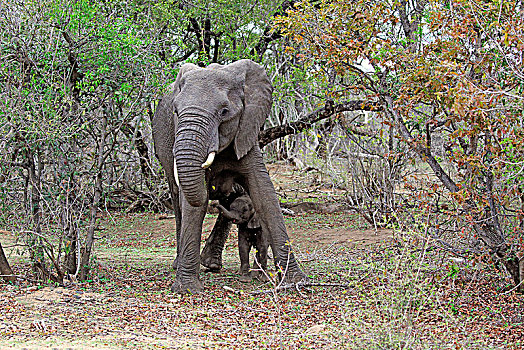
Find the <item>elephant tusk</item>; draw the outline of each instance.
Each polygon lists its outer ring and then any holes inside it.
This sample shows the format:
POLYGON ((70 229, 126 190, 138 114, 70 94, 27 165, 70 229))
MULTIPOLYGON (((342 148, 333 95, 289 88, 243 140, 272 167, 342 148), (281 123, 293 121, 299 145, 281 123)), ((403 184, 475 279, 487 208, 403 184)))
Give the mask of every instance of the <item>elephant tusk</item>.
POLYGON ((217 152, 210 152, 206 160, 201 166, 204 170, 205 169, 209 168, 212 164, 214 160, 216 153, 217 152))
POLYGON ((180 189, 180 184, 178 174, 176 160, 175 156, 173 159, 174 161, 174 174, 175 180, 177 187, 179 187, 180 189))

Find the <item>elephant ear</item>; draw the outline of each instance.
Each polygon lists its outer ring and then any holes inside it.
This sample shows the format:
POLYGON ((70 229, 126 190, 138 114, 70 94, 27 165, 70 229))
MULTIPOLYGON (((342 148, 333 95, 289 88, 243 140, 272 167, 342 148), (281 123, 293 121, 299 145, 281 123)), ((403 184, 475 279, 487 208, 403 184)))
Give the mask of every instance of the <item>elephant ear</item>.
POLYGON ((238 160, 246 155, 253 146, 258 143, 258 135, 264 124, 265 120, 269 114, 272 102, 272 86, 264 68, 260 65, 248 59, 244 59, 231 64, 223 68, 230 70, 244 78, 244 111, 239 122, 239 127, 234 142, 234 149, 238 160))

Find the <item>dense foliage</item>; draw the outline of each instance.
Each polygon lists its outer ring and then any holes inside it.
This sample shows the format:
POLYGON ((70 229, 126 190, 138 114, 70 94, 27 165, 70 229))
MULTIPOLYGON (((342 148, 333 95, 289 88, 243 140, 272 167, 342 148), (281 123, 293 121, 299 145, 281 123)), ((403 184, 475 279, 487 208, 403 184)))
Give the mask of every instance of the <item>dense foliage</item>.
POLYGON ((414 199, 419 201, 417 208, 428 212, 427 231, 436 239, 444 238, 447 230, 456 238, 461 232, 469 236, 470 250, 482 252, 477 238, 484 242, 492 257, 502 260, 517 285, 523 278, 517 252, 522 251, 522 197, 523 131, 522 124, 524 73, 522 58, 524 22, 522 3, 517 1, 502 2, 480 1, 410 1, 357 1, 301 2, 277 22, 279 27, 292 42, 289 49, 306 62, 311 69, 320 73, 327 71, 337 77, 323 76, 334 81, 330 96, 335 99, 355 95, 364 95, 382 104, 381 122, 394 127, 395 136, 410 146, 431 169, 438 181, 431 181, 414 193, 414 199))

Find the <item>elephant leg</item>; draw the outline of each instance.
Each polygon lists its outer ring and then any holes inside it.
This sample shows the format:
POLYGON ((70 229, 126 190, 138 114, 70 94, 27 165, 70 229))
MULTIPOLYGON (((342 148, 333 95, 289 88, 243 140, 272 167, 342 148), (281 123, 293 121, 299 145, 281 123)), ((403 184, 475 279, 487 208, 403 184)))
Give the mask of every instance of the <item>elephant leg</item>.
POLYGON ((175 259, 172 264, 173 269, 177 269, 179 254, 180 237, 181 227, 181 219, 182 215, 180 205, 180 201, 179 190, 175 183, 174 177, 168 175, 168 182, 170 190, 172 204, 174 211, 176 227, 176 238, 177 254, 175 259))
POLYGON ((306 275, 302 272, 295 258, 287 232, 278 199, 266 168, 265 167, 260 149, 255 145, 241 161, 241 168, 247 180, 248 190, 263 230, 262 234, 268 237, 273 253, 276 268, 283 273, 284 281, 292 283, 302 281, 307 279, 306 275))
POLYGON ((266 238, 265 240, 262 232, 257 232, 256 239, 257 250, 255 263, 253 264, 253 268, 261 270, 258 275, 258 279, 263 282, 269 281, 266 274, 267 268, 268 244, 266 238))
POLYGON ((211 233, 207 240, 204 248, 201 254, 201 264, 205 267, 212 271, 219 271, 222 267, 222 253, 232 225, 231 221, 225 218, 221 212, 219 214, 211 233))
POLYGON ((171 289, 175 292, 183 294, 193 294, 199 292, 204 288, 199 278, 200 254, 199 256, 202 229, 202 225, 207 209, 207 204, 200 207, 192 207, 187 201, 182 193, 180 193, 182 208, 182 214, 180 238, 180 244, 177 249, 178 257, 178 267, 176 273, 175 281, 171 289))
POLYGON ((240 279, 239 277, 240 282, 251 282, 252 279, 250 271, 249 256, 251 245, 248 239, 248 233, 244 231, 240 226, 239 228, 238 237, 238 241, 239 255, 241 264, 240 269, 240 279))

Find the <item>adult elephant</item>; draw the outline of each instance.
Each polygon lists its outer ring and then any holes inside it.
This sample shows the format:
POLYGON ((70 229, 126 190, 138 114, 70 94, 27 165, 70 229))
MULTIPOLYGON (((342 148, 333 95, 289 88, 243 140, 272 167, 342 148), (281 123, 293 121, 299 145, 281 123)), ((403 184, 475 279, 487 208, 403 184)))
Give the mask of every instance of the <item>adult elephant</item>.
MULTIPOLYGON (((276 267, 285 271, 284 278, 292 283, 306 278, 296 261, 291 248, 276 194, 264 164, 258 141, 258 134, 270 110, 272 89, 269 79, 261 66, 249 60, 241 60, 225 66, 213 64, 204 69, 192 64, 183 64, 176 79, 158 105, 152 123, 155 150, 167 176, 175 210, 177 238, 176 278, 171 290, 181 293, 198 293, 203 287, 199 279, 200 257, 200 246, 203 220, 206 213, 210 190, 206 184, 220 174, 231 174, 247 191, 251 197, 262 228, 269 237, 276 267)), ((216 268, 221 262, 221 255, 226 232, 231 224, 219 217, 211 239, 204 250, 208 255, 202 261, 216 268)))

